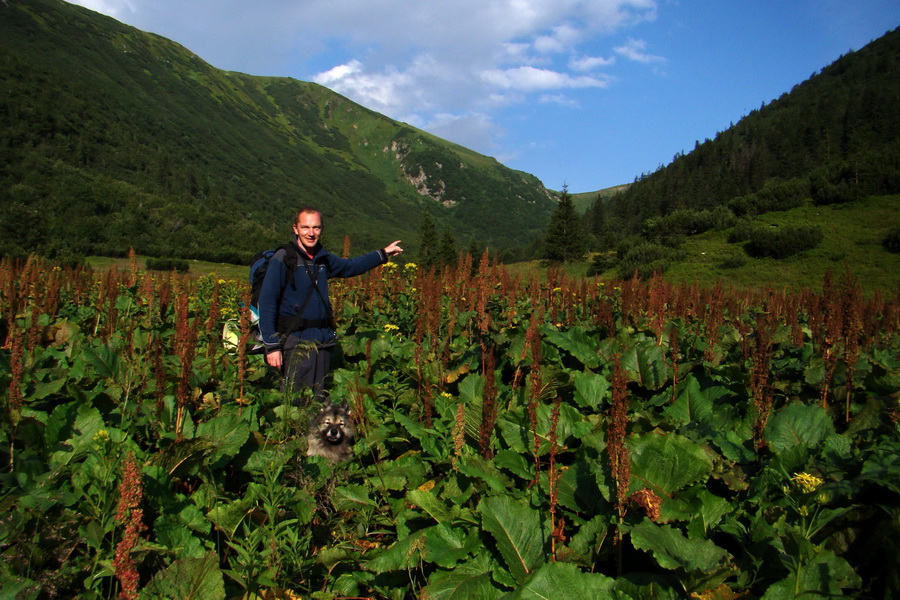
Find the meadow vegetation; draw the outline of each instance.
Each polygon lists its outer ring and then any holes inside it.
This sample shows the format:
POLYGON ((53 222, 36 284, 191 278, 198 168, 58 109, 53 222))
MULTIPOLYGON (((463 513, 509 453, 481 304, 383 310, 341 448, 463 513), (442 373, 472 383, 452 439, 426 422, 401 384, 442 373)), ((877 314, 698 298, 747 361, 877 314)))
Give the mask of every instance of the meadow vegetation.
POLYGON ((361 433, 350 462, 337 464, 305 455, 306 408, 296 407, 258 355, 250 355, 247 284, 220 277, 144 271, 137 262, 100 271, 31 260, 0 262, 0 504, 0 575, 5 593, 16 598, 483 598, 582 597, 649 598, 713 598, 888 597, 899 592, 900 482, 900 295, 864 290, 849 272, 825 275, 818 288, 752 290, 671 282, 660 278, 601 281, 550 268, 544 278, 514 274, 485 255, 477 262, 467 255, 441 273, 393 263, 333 287, 343 358, 331 382, 331 397, 351 404, 361 433))

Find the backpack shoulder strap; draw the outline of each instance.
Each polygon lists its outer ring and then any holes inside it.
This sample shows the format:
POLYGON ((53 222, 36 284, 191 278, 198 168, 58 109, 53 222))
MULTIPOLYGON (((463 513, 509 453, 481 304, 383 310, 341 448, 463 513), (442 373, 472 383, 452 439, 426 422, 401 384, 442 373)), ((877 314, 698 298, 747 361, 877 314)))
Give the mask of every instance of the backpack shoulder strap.
POLYGON ((295 271, 298 266, 300 259, 299 251, 293 243, 287 243, 279 246, 279 249, 285 249, 284 265, 291 271, 295 271))

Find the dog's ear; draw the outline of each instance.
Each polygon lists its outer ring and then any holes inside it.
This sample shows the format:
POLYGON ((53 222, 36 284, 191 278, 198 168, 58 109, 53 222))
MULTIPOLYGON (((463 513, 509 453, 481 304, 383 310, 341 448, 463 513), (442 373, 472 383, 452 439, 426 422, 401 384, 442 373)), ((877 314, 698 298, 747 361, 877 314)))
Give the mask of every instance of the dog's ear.
POLYGON ((339 406, 338 408, 344 411, 348 416, 353 414, 352 413, 352 409, 349 404, 348 400, 343 400, 339 406))

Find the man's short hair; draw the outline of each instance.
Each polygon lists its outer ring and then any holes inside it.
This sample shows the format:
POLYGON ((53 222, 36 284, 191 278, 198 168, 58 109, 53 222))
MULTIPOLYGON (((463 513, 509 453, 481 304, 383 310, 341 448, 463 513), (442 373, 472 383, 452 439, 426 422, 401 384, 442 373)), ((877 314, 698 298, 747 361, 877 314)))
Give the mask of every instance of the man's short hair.
POLYGON ((294 223, 299 222, 300 215, 305 213, 318 214, 324 227, 324 219, 322 213, 318 209, 311 206, 304 206, 299 208, 295 215, 294 223))

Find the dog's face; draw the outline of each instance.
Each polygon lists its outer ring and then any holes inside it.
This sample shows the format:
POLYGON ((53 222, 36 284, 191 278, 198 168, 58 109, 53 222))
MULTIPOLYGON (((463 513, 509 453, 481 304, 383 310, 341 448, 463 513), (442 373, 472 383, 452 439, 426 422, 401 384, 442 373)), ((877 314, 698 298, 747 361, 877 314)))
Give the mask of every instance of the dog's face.
POLYGON ((307 437, 308 445, 307 456, 317 455, 326 457, 333 461, 339 461, 348 459, 352 452, 351 448, 355 435, 355 429, 351 412, 346 402, 339 404, 333 404, 329 401, 312 417, 307 437))

